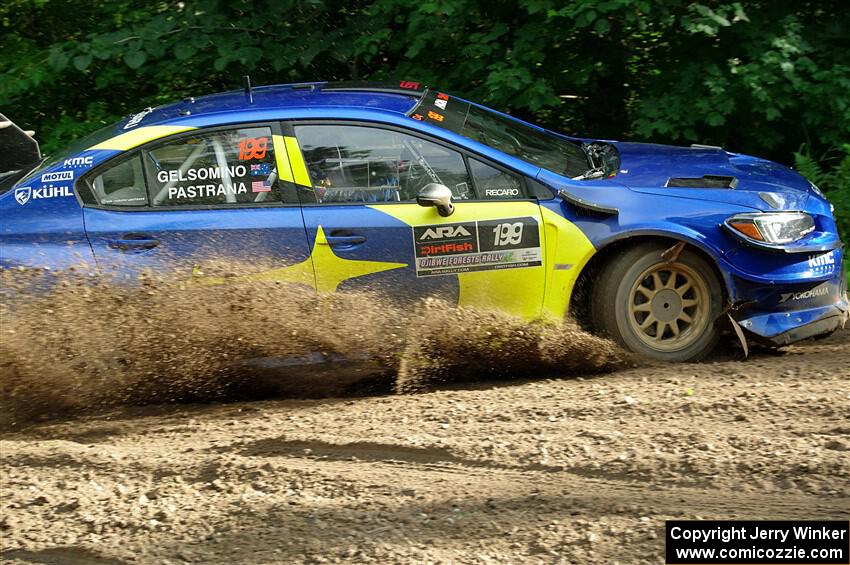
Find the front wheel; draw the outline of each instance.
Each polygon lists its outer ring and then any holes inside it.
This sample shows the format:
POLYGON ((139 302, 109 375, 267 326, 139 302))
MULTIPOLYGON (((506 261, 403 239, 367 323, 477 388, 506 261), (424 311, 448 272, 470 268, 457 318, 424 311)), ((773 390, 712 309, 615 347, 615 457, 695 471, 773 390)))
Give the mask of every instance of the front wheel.
POLYGON ((591 310, 593 322, 597 329, 633 352, 668 361, 697 361, 709 354, 717 344, 719 331, 715 323, 721 312, 723 297, 720 282, 711 265, 700 255, 687 249, 683 250, 675 261, 666 261, 661 255, 670 245, 656 242, 639 244, 614 258, 603 267, 592 295, 591 310))

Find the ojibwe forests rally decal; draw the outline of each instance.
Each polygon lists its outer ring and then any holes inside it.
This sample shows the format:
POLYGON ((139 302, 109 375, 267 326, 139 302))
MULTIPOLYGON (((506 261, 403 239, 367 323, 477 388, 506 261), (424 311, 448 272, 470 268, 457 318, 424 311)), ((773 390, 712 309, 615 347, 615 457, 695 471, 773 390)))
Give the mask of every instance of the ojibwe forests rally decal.
POLYGON ((414 246, 417 277, 444 275, 467 272, 542 266, 542 254, 540 244, 539 223, 532 217, 515 218, 420 226, 413 227, 414 246))

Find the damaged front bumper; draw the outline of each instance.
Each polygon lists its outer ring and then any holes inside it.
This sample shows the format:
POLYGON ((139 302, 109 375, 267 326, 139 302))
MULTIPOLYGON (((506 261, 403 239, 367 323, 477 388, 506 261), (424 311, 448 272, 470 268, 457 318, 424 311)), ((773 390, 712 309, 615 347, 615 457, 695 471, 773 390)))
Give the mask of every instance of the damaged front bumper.
POLYGON ((751 299, 739 301, 731 313, 733 319, 745 332, 748 337, 773 346, 783 346, 802 340, 828 334, 847 325, 850 320, 850 302, 848 298, 846 273, 842 267, 834 278, 825 281, 791 284, 780 284, 767 288, 750 287, 743 281, 737 289, 744 295, 750 294, 751 299))

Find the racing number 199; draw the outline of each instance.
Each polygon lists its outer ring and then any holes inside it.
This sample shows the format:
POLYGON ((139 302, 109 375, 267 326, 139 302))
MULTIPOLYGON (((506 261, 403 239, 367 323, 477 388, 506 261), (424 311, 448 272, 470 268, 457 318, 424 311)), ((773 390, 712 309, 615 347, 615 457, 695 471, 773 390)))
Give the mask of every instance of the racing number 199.
POLYGON ((515 223, 504 223, 496 225, 493 229, 494 235, 494 246, 501 246, 518 244, 522 240, 523 224, 522 222, 517 222, 515 223))

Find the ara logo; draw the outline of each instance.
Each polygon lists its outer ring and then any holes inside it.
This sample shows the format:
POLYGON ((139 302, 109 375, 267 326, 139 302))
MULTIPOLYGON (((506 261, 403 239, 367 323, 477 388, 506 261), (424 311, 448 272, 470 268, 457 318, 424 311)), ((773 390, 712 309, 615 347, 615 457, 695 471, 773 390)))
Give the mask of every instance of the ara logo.
POLYGON ((63 166, 68 167, 85 167, 93 165, 93 156, 86 156, 84 157, 77 157, 66 159, 64 161, 63 166))
POLYGON ((420 240, 454 238, 461 236, 470 237, 471 233, 461 225, 454 226, 436 226, 426 229, 420 238, 420 240))
POLYGON ((15 199, 20 205, 24 205, 30 200, 31 196, 31 187, 18 187, 15 191, 15 199))
POLYGON ((827 282, 821 285, 805 291, 789 293, 782 293, 780 297, 779 304, 789 301, 793 301, 804 300, 824 296, 829 294, 829 286, 827 282))

